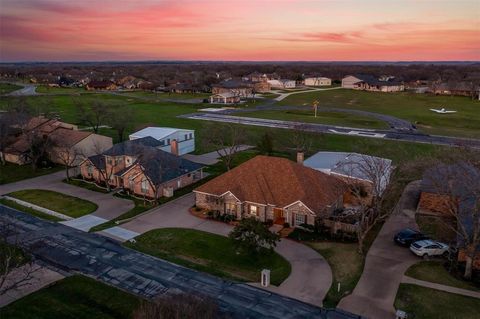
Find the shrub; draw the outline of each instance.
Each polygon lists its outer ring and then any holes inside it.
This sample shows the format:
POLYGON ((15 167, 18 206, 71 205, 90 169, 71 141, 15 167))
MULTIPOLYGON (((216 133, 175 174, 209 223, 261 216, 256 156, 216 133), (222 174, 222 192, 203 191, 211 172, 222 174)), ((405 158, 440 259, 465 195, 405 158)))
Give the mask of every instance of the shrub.
POLYGON ((289 228, 290 226, 291 225, 287 222, 286 221, 283 225, 284 228, 289 228))

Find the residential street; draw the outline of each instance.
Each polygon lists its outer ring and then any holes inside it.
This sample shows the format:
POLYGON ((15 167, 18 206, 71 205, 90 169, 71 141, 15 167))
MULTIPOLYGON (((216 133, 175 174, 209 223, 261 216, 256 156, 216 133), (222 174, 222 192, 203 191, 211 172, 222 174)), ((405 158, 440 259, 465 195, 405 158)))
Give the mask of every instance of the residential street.
POLYGON ((230 312, 234 318, 359 318, 336 310, 330 311, 273 293, 244 284, 238 284, 176 265, 123 247, 119 244, 102 236, 87 233, 56 223, 45 221, 0 205, 0 222, 14 224, 16 233, 7 238, 11 242, 16 241, 25 247, 29 247, 34 255, 41 260, 64 270, 75 271, 95 278, 117 287, 147 298, 180 291, 206 294, 216 300, 222 310, 230 312))
MULTIPOLYGON (((292 267, 292 271, 289 277, 278 287, 271 287, 269 290, 316 305, 321 306, 324 298, 332 282, 332 275, 330 267, 322 256, 312 249, 304 245, 288 239, 283 239, 278 244, 275 250, 290 262, 292 267)), ((153 229, 174 227, 195 229, 213 233, 225 236, 231 231, 232 227, 224 223, 199 218, 190 214, 188 210, 194 203, 194 194, 191 193, 178 199, 168 203, 150 212, 116 228, 122 228, 132 232, 130 237, 120 239, 125 240, 153 229)))
POLYGON ((90 201, 98 205, 98 209, 94 213, 86 216, 93 216, 108 220, 115 218, 135 207, 132 201, 112 196, 112 194, 108 194, 92 191, 79 187, 67 184, 61 181, 65 178, 65 171, 62 170, 58 172, 12 183, 3 185, 0 185, 0 195, 2 195, 20 190, 29 189, 37 189, 50 190, 69 195, 90 201))
POLYGON ((415 207, 419 193, 419 180, 409 184, 405 189, 400 200, 391 216, 386 221, 379 234, 373 243, 367 255, 363 273, 352 294, 342 299, 337 307, 373 319, 377 319, 395 318, 394 303, 397 291, 406 270, 421 259, 411 253, 409 249, 395 244, 392 237, 399 231, 404 228, 418 229, 415 220, 415 207))

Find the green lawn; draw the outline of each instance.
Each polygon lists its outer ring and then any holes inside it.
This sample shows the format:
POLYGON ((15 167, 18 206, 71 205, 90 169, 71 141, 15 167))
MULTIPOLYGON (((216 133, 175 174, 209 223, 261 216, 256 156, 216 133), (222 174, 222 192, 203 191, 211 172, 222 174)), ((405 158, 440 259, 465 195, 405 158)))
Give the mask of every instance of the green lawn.
POLYGON ((275 111, 272 110, 268 111, 260 111, 244 113, 241 113, 241 116, 270 119, 292 121, 296 121, 343 126, 376 129, 388 129, 387 123, 370 117, 365 117, 339 112, 318 112, 315 118, 313 110, 297 110, 275 111))
POLYGON ((424 94, 417 94, 404 92, 398 93, 385 93, 338 89, 340 90, 318 91, 291 95, 278 104, 283 105, 310 105, 315 100, 320 101, 320 106, 352 109, 369 111, 391 115, 408 120, 416 124, 419 129, 428 134, 436 134, 480 138, 480 101, 471 99, 467 97, 445 96, 436 96, 424 94), (437 114, 428 109, 433 108, 443 108, 459 111, 453 114, 437 114))
POLYGON ((455 278, 445 268, 441 262, 435 261, 422 261, 412 266, 407 270, 406 275, 417 279, 441 284, 454 287, 471 290, 480 291, 480 287, 474 286, 474 283, 455 278))
POLYGON ((37 85, 36 91, 37 93, 56 94, 73 94, 86 93, 90 93, 84 88, 80 88, 60 87, 51 87, 43 85, 39 85, 38 87, 37 85))
MULTIPOLYGON (((133 110, 132 125, 127 134, 146 126, 165 126, 192 129, 196 130, 196 153, 201 153, 213 150, 202 143, 208 135, 211 125, 217 126, 226 124, 181 118, 177 118, 178 115, 196 112, 200 108, 204 108, 205 104, 183 104, 167 102, 152 102, 118 95, 106 94, 83 94, 75 98, 83 100, 87 105, 98 99, 107 104, 115 106, 124 105, 133 110)), ((341 151, 352 151, 387 157, 396 161, 403 160, 409 160, 413 157, 423 154, 431 154, 443 147, 426 144, 421 144, 373 139, 358 137, 311 133, 312 145, 309 154, 320 150, 341 151)), ((64 121, 75 124, 79 124, 77 112, 72 101, 72 97, 65 95, 55 96, 37 96, 28 98, 28 102, 34 105, 48 102, 50 110, 58 114, 64 121)), ((246 133, 244 142, 255 146, 261 135, 268 131, 273 135, 275 150, 279 152, 292 152, 291 130, 275 129, 260 127, 244 126, 246 133)), ((116 131, 109 129, 102 129, 100 133, 113 137, 117 143, 116 131)), ((0 100, 0 109, 6 106, 8 102, 15 102, 14 98, 9 97, 0 100)), ((341 89, 336 92, 343 92, 341 89)))
POLYGON ((311 242, 306 244, 310 246, 325 258, 331 267, 333 275, 333 280, 332 285, 323 302, 325 307, 335 307, 342 298, 343 297, 351 293, 355 287, 363 271, 364 257, 358 253, 358 244, 354 243, 324 242, 311 242), (340 291, 338 291, 338 283, 340 283, 340 291))
POLYGON ((415 319, 477 319, 479 315, 480 303, 480 299, 453 294, 410 284, 401 284, 397 293, 395 304, 395 308, 403 310, 415 315, 415 319))
POLYGON ((126 243, 127 246, 145 253, 191 268, 210 273, 214 275, 240 281, 259 282, 261 270, 267 268, 271 270, 271 283, 277 286, 286 279, 290 273, 291 269, 289 262, 275 252, 271 253, 266 251, 257 254, 243 253, 237 253, 233 242, 227 237, 196 230, 175 228, 153 230, 136 237, 136 243, 126 243))
POLYGON ((7 94, 14 91, 21 89, 23 87, 14 84, 6 83, 0 83, 0 95, 7 94))
POLYGON ((8 163, 7 162, 5 166, 0 164, 0 185, 15 182, 21 180, 35 177, 52 173, 57 172, 63 168, 59 166, 55 166, 51 168, 39 168, 34 171, 30 165, 19 165, 8 163))
POLYGON ((52 215, 46 214, 36 210, 19 204, 11 200, 6 199, 1 197, 0 201, 0 205, 1 204, 29 214, 43 219, 54 221, 61 221, 64 220, 60 218, 52 215))
POLYGON ((139 307, 140 301, 137 297, 87 277, 76 275, 61 280, 49 287, 44 288, 25 297, 5 307, 0 309, 0 318, 31 319, 91 319, 95 318, 108 319, 132 318, 133 311, 139 307))
POLYGON ((75 218, 94 212, 98 207, 96 204, 82 199, 48 190, 32 189, 28 189, 7 194, 10 196, 54 211, 75 218))

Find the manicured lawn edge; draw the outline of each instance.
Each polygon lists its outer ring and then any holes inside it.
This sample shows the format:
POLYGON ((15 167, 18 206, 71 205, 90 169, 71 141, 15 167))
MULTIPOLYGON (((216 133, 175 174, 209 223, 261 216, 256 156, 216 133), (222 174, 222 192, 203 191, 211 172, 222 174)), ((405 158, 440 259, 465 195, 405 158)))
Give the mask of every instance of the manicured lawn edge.
POLYGON ((447 319, 453 318, 472 319, 477 319, 480 307, 480 299, 450 293, 411 284, 401 284, 398 290, 394 304, 395 308, 405 311, 410 315, 414 314, 416 318, 424 318, 447 319))
POLYGON ((48 220, 56 222, 59 221, 64 221, 61 218, 38 211, 32 208, 21 205, 11 200, 4 198, 0 198, 0 203, 11 208, 27 213, 33 216, 38 217, 42 219, 48 220))
POLYGON ((475 286, 473 282, 469 282, 456 278, 451 274, 447 271, 440 261, 422 261, 408 268, 405 274, 410 277, 421 280, 440 284, 453 287, 470 290, 476 291, 480 291, 480 287, 475 286))
POLYGON ((92 202, 82 199, 50 190, 34 189, 27 189, 7 194, 10 196, 32 204, 66 215, 75 218, 92 213, 98 209, 98 205, 92 202))
POLYGON ((135 243, 127 242, 123 244, 132 249, 190 268, 235 281, 250 282, 260 282, 260 271, 265 268, 271 269, 271 281, 272 285, 278 285, 288 277, 291 271, 291 264, 284 258, 275 252, 270 253, 266 251, 257 254, 237 252, 233 242, 227 237, 199 230, 180 228, 164 228, 149 231, 135 238, 135 243))

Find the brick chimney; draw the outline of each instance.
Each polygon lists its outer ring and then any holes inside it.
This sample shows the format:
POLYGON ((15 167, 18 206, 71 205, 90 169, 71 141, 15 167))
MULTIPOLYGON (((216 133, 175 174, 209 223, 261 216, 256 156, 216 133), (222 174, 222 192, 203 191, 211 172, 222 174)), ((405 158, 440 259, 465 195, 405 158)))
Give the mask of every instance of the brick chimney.
POLYGON ((303 166, 304 158, 304 152, 297 152, 297 162, 298 164, 302 164, 303 166))
POLYGON ((176 139, 173 139, 171 142, 171 153, 177 155, 179 155, 178 150, 178 143, 176 139))

